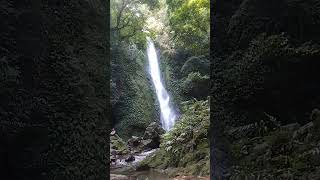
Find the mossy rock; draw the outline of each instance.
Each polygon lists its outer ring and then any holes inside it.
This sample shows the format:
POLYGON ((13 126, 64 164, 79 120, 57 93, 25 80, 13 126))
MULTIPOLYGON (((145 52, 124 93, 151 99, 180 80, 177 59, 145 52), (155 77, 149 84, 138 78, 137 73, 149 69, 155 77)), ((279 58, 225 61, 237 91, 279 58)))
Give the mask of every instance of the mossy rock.
POLYGON ((125 154, 129 152, 128 148, 127 148, 126 144, 119 136, 115 134, 116 135, 110 136, 110 148, 116 150, 117 152, 117 154, 125 154))

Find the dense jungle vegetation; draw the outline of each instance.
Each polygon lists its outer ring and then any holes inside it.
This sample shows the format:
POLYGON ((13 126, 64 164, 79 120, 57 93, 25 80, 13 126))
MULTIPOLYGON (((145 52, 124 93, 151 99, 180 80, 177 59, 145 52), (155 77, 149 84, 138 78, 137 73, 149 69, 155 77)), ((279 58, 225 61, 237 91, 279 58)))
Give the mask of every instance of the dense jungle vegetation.
POLYGON ((20 1, 6 0, 0 2, 0 19, 1 23, 0 34, 0 117, 0 175, 1 179, 19 180, 23 179, 28 180, 55 179, 63 180, 76 179, 80 180, 107 179, 109 175, 107 170, 109 167, 108 158, 110 119, 110 109, 107 102, 109 98, 108 47, 109 33, 108 20, 108 9, 105 1, 95 0, 91 1, 75 0, 66 1, 62 0, 36 1, 18 0, 20 1))
POLYGON ((320 65, 320 37, 319 33, 320 27, 320 2, 316 0, 305 1, 287 0, 227 0, 214 3, 214 15, 211 20, 214 28, 212 37, 213 51, 211 62, 211 76, 212 86, 210 92, 212 96, 211 109, 212 128, 211 143, 211 178, 240 179, 314 179, 320 178, 319 149, 319 137, 320 73, 319 69, 320 65))
POLYGON ((209 175, 209 142, 208 138, 209 120, 209 79, 210 67, 209 56, 210 4, 209 0, 137 0, 133 1, 125 0, 111 0, 111 78, 112 126, 123 140, 113 139, 110 151, 117 149, 123 149, 123 144, 120 148, 115 145, 128 139, 128 143, 144 135, 145 129, 153 122, 160 123, 160 108, 148 70, 148 63, 146 51, 147 44, 146 37, 151 37, 155 43, 158 53, 163 82, 170 93, 176 109, 180 115, 177 123, 172 130, 161 137, 160 150, 153 156, 145 160, 142 166, 152 168, 167 169, 172 176, 181 173, 195 175, 209 175))

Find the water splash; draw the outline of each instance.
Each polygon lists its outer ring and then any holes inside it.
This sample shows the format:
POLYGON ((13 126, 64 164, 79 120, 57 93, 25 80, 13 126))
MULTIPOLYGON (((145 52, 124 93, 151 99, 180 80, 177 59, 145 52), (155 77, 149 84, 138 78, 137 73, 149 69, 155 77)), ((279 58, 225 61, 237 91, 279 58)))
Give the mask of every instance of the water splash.
POLYGON ((156 50, 153 41, 148 37, 147 36, 147 41, 148 45, 147 52, 149 64, 149 72, 152 78, 153 83, 156 90, 157 98, 159 102, 160 106, 161 114, 161 119, 162 127, 167 131, 169 131, 173 126, 175 122, 176 117, 176 113, 173 110, 170 105, 170 97, 168 93, 164 87, 161 80, 161 75, 156 50))

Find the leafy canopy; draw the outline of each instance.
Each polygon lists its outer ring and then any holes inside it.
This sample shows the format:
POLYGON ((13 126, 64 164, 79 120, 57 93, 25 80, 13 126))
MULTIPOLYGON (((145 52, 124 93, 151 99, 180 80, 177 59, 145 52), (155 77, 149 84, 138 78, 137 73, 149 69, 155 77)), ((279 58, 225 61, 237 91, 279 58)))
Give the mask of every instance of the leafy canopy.
POLYGON ((193 51, 196 54, 204 54, 209 52, 209 47, 210 15, 210 4, 209 0, 167 0, 169 20, 174 39, 177 46, 186 48, 193 51))

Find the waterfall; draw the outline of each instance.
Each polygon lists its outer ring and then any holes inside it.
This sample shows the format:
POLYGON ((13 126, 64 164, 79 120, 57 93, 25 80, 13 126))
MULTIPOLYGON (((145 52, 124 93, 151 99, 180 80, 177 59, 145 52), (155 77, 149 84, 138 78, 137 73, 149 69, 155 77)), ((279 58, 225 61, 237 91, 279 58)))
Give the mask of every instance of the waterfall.
POLYGON ((156 92, 157 98, 160 105, 162 127, 167 131, 169 131, 173 126, 175 122, 176 117, 176 113, 175 113, 170 105, 170 97, 168 93, 162 83, 160 69, 157 55, 155 47, 153 42, 148 36, 147 38, 147 42, 148 48, 147 46, 147 51, 149 66, 149 72, 151 76, 156 92))

